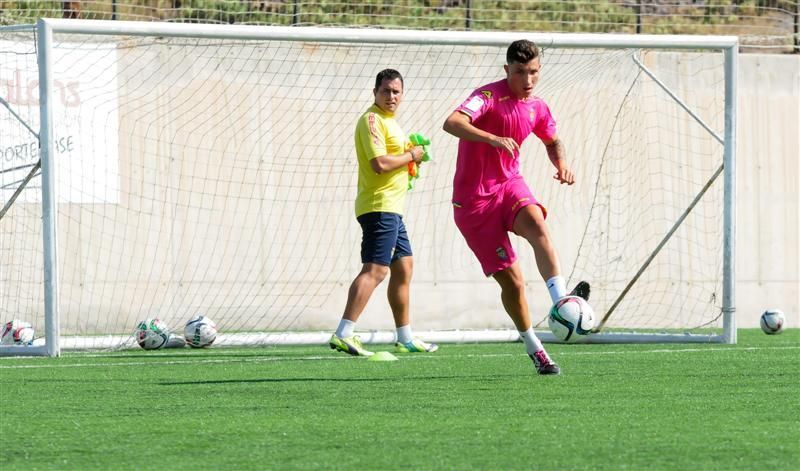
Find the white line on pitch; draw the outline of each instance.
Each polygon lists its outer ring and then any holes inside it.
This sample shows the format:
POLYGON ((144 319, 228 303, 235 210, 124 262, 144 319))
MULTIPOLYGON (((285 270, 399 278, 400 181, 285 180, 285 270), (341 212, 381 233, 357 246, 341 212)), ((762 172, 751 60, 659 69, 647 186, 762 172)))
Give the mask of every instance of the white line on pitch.
MULTIPOLYGON (((0 365, 0 369, 68 368, 110 366, 139 366, 148 365, 152 366, 167 365, 200 364, 252 363, 282 361, 322 361, 355 360, 358 358, 339 354, 332 354, 323 356, 281 357, 263 356, 248 358, 191 359, 188 355, 186 360, 151 361, 143 361, 96 363, 53 364, 43 365, 0 365)), ((585 355, 615 355, 659 353, 687 353, 719 351, 791 350, 800 349, 800 346, 781 346, 777 347, 736 347, 665 349, 610 351, 559 352, 556 356, 585 355)), ((431 354, 421 355, 403 355, 402 360, 418 359, 419 360, 455 358, 473 358, 514 357, 522 354, 522 349, 519 353, 474 354, 440 355, 431 354)), ((118 355, 114 355, 113 358, 123 358, 118 355)))
MULTIPOLYGON (((726 348, 722 347, 718 348, 700 348, 666 349, 636 350, 614 351, 597 351, 559 352, 553 355, 559 357, 563 356, 582 355, 620 355, 635 354, 658 353, 687 353, 717 351, 738 351, 771 350, 789 350, 800 349, 800 346, 780 346, 778 347, 742 347, 738 348, 734 347, 726 348)), ((519 353, 500 353, 496 354, 470 354, 448 355, 445 358, 492 357, 498 357, 515 356, 519 353)), ((416 356, 412 358, 425 359, 435 359, 437 355, 426 355, 422 356, 416 356)))
POLYGON ((334 360, 355 359, 355 357, 347 357, 340 355, 333 355, 329 356, 284 357, 262 357, 244 358, 196 359, 187 358, 187 360, 149 361, 116 362, 106 363, 85 363, 63 364, 39 365, 0 365, 0 369, 53 368, 89 367, 106 366, 140 366, 147 365, 154 366, 169 365, 202 364, 239 363, 281 361, 334 360))

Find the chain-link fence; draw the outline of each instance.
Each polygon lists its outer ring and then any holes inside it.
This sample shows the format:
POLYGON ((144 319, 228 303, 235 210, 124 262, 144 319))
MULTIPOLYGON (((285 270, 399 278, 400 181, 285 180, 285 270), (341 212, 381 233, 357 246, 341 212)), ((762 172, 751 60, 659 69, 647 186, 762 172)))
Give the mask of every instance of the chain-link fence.
POLYGON ((738 35, 743 47, 800 53, 800 0, 575 0, 553 1, 522 0, 518 1, 458 0, 176 0, 84 0, 78 1, 0 0, 0 24, 29 23, 40 17, 58 17, 92 19, 311 26, 312 25, 404 28, 417 29, 585 32, 661 34, 711 34, 738 35))

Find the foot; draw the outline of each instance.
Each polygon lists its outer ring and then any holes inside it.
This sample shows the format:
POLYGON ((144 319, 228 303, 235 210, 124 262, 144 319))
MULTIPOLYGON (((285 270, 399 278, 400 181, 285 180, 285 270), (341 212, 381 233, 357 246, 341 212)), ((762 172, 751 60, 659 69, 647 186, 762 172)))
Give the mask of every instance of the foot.
POLYGON ((365 349, 359 337, 357 336, 353 336, 345 338, 341 338, 333 334, 329 342, 330 348, 356 356, 363 356, 368 357, 373 355, 374 353, 365 349))
POLYGON ((533 354, 528 355, 532 359, 539 375, 560 375, 560 367, 552 361, 544 350, 541 350, 533 354))
POLYGON ((431 343, 427 343, 417 338, 413 338, 411 342, 403 343, 397 342, 395 345, 396 352, 401 353, 430 353, 434 352, 438 350, 438 345, 431 343))
POLYGON ((590 293, 590 286, 588 282, 584 281, 580 281, 573 289, 568 295, 574 296, 578 296, 582 298, 586 301, 590 300, 589 299, 590 293))

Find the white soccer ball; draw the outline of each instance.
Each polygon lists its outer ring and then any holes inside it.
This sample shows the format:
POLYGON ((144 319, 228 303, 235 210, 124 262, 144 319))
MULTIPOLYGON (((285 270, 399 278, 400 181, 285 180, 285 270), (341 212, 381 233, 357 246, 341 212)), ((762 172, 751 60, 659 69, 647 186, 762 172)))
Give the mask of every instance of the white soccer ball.
POLYGON ((781 310, 773 309, 767 309, 761 316, 760 321, 760 325, 763 332, 769 335, 777 334, 782 332, 785 322, 785 315, 781 310))
POLYGON ((34 330, 31 324, 21 320, 16 319, 3 324, 2 335, 0 338, 0 344, 5 345, 31 345, 34 337, 34 330))
POLYGON ((141 321, 137 324, 135 334, 137 343, 145 350, 153 350, 162 348, 168 342, 170 335, 169 329, 166 324, 158 319, 146 319, 141 321))
POLYGON ((548 316, 548 321, 550 329, 556 338, 562 341, 569 342, 577 342, 585 339, 585 336, 590 334, 595 325, 595 314, 592 308, 584 299, 577 296, 565 296, 557 301, 552 307, 548 316))
POLYGON ((191 319, 187 322, 184 331, 185 342, 191 347, 196 348, 206 348, 211 346, 215 340, 218 332, 216 325, 212 320, 207 317, 202 315, 198 315, 191 319))

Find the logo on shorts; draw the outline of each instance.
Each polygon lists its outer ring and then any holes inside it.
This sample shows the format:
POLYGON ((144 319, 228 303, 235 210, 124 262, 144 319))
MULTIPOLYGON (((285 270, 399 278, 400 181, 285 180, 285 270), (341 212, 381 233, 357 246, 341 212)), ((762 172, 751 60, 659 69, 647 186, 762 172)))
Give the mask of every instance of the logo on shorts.
POLYGON ((507 258, 507 254, 504 248, 502 247, 497 247, 496 252, 498 256, 501 260, 506 260, 507 258))

